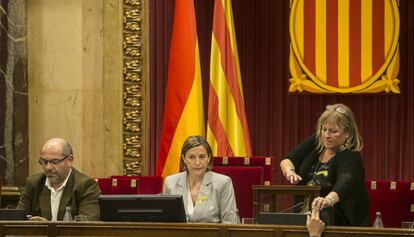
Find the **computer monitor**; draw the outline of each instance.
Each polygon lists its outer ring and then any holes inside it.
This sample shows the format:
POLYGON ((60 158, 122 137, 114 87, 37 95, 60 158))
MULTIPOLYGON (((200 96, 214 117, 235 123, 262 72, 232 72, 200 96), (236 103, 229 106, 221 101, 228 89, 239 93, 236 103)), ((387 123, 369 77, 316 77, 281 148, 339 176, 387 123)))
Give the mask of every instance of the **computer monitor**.
POLYGON ((101 212, 101 219, 104 221, 125 221, 148 222, 187 222, 186 217, 182 195, 134 195, 100 195, 98 199, 101 212))
POLYGON ((26 211, 23 209, 0 209, 0 220, 27 220, 26 211))

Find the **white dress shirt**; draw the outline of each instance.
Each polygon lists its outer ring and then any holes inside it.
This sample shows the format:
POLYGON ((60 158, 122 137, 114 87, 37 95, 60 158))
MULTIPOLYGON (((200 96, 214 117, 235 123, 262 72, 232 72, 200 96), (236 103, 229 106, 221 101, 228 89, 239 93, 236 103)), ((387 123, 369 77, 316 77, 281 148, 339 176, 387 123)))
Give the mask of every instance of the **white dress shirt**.
POLYGON ((62 197, 63 191, 63 190, 70 176, 72 170, 71 169, 65 180, 59 188, 55 189, 51 184, 49 179, 47 177, 46 180, 45 185, 51 192, 50 201, 51 207, 52 221, 57 221, 57 218, 59 206, 62 197))

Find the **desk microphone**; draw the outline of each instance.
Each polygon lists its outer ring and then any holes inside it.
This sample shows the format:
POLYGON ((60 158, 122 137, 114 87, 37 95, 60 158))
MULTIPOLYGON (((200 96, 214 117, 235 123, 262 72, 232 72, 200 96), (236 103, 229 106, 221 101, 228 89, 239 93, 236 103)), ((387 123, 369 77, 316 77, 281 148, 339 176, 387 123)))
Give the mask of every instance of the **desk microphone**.
POLYGON ((289 211, 304 204, 303 200, 302 202, 300 202, 290 207, 279 212, 277 213, 283 213, 287 211, 289 211))

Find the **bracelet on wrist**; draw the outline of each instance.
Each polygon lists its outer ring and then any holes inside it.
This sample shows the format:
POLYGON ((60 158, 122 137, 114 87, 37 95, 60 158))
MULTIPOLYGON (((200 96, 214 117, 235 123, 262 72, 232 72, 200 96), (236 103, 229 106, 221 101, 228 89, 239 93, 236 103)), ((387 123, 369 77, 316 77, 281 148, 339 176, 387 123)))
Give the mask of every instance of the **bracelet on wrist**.
POLYGON ((333 199, 330 197, 326 197, 324 198, 330 200, 330 205, 328 206, 332 207, 334 204, 333 199))

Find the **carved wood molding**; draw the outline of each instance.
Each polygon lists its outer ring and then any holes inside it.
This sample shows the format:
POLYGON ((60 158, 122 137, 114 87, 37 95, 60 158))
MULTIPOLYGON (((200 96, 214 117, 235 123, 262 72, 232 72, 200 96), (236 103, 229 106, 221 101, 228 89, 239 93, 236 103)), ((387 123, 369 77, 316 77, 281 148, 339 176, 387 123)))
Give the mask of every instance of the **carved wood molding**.
POLYGON ((124 175, 142 175, 144 171, 144 139, 145 101, 146 90, 145 75, 145 49, 144 44, 145 24, 145 0, 124 0, 123 9, 123 171, 124 175))

